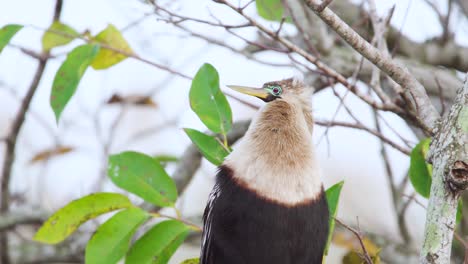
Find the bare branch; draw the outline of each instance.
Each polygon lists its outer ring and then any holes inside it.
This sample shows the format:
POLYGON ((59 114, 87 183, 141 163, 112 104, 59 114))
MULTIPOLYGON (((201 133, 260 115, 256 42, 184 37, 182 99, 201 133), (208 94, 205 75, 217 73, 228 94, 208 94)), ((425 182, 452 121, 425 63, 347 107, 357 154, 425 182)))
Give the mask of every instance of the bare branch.
POLYGON ((43 223, 46 218, 46 215, 42 213, 21 213, 17 212, 13 213, 9 212, 10 213, 3 214, 0 218, 0 233, 6 231, 10 230, 20 225, 38 225, 43 223))
POLYGON ((336 222, 350 231, 355 235, 359 242, 363 253, 363 260, 368 264, 373 264, 373 262, 365 246, 363 241, 363 237, 360 231, 361 230, 357 230, 346 224, 337 218, 336 217, 334 218, 336 222))
POLYGON ((325 73, 334 80, 342 84, 362 100, 370 105, 375 108, 386 111, 392 111, 396 113, 402 113, 402 109, 394 104, 382 104, 376 101, 372 98, 366 95, 361 92, 354 86, 348 82, 346 78, 322 62, 316 57, 294 44, 290 41, 286 39, 279 36, 276 36, 275 32, 262 25, 258 23, 251 17, 247 15, 241 10, 237 7, 233 5, 225 0, 220 0, 217 2, 225 4, 248 20, 252 25, 256 27, 261 31, 282 44, 288 49, 298 54, 303 57, 307 60, 312 63, 319 69, 325 73))
POLYGON ((317 0, 305 0, 308 6, 326 23, 351 46, 387 74, 400 85, 405 88, 404 98, 406 99, 406 103, 413 106, 413 110, 418 114, 418 120, 423 128, 431 132, 440 116, 431 102, 423 86, 410 74, 406 68, 398 64, 388 55, 384 54, 374 47, 364 39, 328 8, 320 12, 318 10, 319 4, 317 0))
POLYGON ((377 137, 397 150, 403 153, 403 154, 410 155, 411 151, 408 149, 399 145, 377 131, 369 128, 365 126, 359 124, 344 122, 338 121, 334 121, 314 120, 315 124, 328 127, 331 126, 339 126, 353 128, 363 130, 377 137))

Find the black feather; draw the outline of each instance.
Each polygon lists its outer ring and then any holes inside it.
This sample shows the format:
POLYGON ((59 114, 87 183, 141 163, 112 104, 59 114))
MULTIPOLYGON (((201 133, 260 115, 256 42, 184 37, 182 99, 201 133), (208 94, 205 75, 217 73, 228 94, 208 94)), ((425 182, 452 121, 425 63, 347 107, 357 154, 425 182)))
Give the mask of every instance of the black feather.
POLYGON ((201 255, 201 264, 321 264, 328 233, 328 228, 329 213, 325 195, 323 189, 317 198, 294 206, 282 205, 260 197, 254 192, 244 187, 233 178, 231 169, 222 165, 217 175, 215 188, 211 195, 210 200, 204 214, 204 225, 202 250, 201 255))

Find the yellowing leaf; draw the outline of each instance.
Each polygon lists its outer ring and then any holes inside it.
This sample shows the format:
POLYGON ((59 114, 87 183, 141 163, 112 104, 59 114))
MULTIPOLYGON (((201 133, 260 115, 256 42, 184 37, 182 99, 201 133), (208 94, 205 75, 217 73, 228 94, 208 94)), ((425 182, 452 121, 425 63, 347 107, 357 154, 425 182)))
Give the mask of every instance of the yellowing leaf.
POLYGON ((48 51, 55 47, 65 45, 69 43, 79 36, 79 33, 74 29, 69 26, 58 21, 55 21, 48 29, 44 34, 42 38, 42 45, 44 51, 48 51))
POLYGON ((83 223, 102 214, 123 208, 128 208, 132 205, 127 197, 123 195, 115 193, 95 193, 71 202, 52 215, 41 227, 34 236, 34 240, 44 243, 51 244, 55 244, 60 242, 67 238, 71 234, 83 223))
MULTIPOLYGON (((362 248, 358 239, 354 234, 347 232, 337 232, 333 239, 333 243, 338 246, 346 249, 350 252, 343 259, 343 263, 363 263, 361 262, 354 262, 362 259, 357 255, 351 253, 357 253, 362 254, 362 248), (359 259, 356 259, 356 256, 359 257, 359 259)), ((380 263, 379 254, 381 250, 373 241, 366 237, 363 237, 362 240, 367 252, 374 262, 374 264, 380 263)))
MULTIPOLYGON (((349 251, 344 257, 343 255, 342 263, 345 264, 366 264, 366 262, 363 258, 362 254, 354 251, 349 251)), ((379 264, 381 263, 380 258, 377 254, 376 256, 369 255, 371 260, 373 264, 379 264)))
POLYGON ((181 264, 199 264, 199 258, 191 258, 193 259, 188 259, 180 263, 181 264))
POLYGON ((45 150, 38 153, 31 158, 30 163, 35 163, 40 161, 44 161, 49 159, 55 156, 62 155, 70 152, 74 150, 74 148, 73 147, 65 146, 57 146, 56 148, 45 150))
POLYGON ((121 53, 132 54, 133 52, 131 48, 118 29, 114 26, 110 24, 108 27, 95 36, 94 41, 100 44, 103 44, 98 54, 94 60, 91 65, 95 70, 101 69, 105 69, 110 67, 118 63, 127 58, 127 56, 121 53), (121 51, 120 53, 116 51, 121 51))

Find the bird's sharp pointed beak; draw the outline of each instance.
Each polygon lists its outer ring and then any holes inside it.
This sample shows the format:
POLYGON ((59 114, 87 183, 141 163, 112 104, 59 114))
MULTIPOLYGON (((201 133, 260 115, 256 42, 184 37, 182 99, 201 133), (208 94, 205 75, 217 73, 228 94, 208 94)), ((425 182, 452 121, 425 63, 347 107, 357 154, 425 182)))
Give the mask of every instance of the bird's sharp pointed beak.
POLYGON ((241 93, 249 95, 254 96, 263 100, 266 100, 269 95, 269 94, 265 89, 261 88, 248 87, 244 86, 231 85, 227 85, 229 88, 241 93))

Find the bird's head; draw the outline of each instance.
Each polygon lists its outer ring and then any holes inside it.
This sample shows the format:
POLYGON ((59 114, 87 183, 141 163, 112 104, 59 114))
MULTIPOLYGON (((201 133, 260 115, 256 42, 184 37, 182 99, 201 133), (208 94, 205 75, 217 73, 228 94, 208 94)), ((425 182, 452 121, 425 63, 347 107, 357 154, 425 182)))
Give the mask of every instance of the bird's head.
POLYGON ((313 89, 304 86, 303 82, 298 79, 294 78, 284 79, 284 80, 268 82, 264 84, 261 88, 257 88, 244 86, 232 85, 228 85, 228 87, 239 92, 256 97, 268 103, 274 101, 278 99, 282 99, 286 101, 296 101, 298 100, 306 102, 309 98, 313 89))
POLYGON ((228 87, 239 92, 256 97, 267 103, 267 105, 260 111, 259 120, 269 124, 269 126, 287 125, 286 123, 293 125, 291 122, 298 122, 305 121, 311 134, 313 122, 311 112, 310 99, 313 89, 310 87, 305 86, 303 82, 296 78, 283 79, 285 80, 266 82, 261 88, 233 85, 228 85, 228 87))

